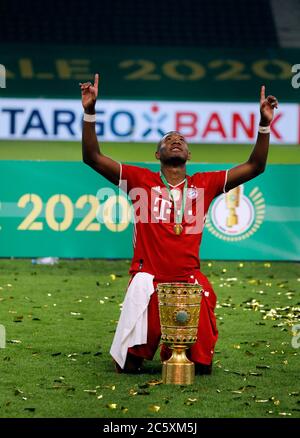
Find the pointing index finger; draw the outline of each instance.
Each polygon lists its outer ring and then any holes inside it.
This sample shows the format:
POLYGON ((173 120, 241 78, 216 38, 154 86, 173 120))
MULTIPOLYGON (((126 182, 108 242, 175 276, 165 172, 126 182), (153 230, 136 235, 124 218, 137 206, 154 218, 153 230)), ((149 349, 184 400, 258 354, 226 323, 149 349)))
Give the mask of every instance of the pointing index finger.
POLYGON ((94 83, 94 87, 97 88, 98 88, 99 78, 99 74, 97 74, 99 73, 95 74, 94 83))

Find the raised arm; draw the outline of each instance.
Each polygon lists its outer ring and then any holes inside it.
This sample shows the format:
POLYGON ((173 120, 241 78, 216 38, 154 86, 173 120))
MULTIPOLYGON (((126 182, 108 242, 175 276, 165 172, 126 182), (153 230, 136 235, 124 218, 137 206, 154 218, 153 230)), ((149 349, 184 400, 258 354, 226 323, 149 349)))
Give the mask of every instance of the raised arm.
MULTIPOLYGON (((263 133, 259 132, 255 146, 247 162, 233 168, 228 171, 227 181, 225 189, 227 191, 247 181, 252 179, 263 172, 265 168, 268 154, 270 134, 268 133, 263 133)), ((260 95, 260 112, 261 116, 260 123, 260 127, 269 127, 273 119, 274 113, 274 108, 278 108, 278 102, 276 97, 272 96, 265 97, 265 86, 262 85, 260 95)))
MULTIPOLYGON (((82 151, 83 161, 114 184, 118 184, 120 175, 120 164, 117 162, 106 156, 101 153, 95 130, 95 121, 83 121, 82 144, 82 151)), ((98 92, 99 75, 95 74, 94 85, 90 82, 84 83, 80 83, 82 98, 82 103, 85 115, 90 115, 92 120, 95 115, 95 108, 98 92)), ((84 116, 84 118, 90 118, 85 116, 84 116)))

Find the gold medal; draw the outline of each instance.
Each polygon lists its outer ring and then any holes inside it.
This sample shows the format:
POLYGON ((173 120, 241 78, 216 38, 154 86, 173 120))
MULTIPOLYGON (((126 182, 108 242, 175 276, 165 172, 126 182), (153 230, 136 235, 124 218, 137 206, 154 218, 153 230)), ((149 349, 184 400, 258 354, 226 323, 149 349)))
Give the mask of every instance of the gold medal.
POLYGON ((176 235, 180 235, 181 234, 183 230, 183 226, 179 223, 176 223, 174 226, 174 231, 176 235))

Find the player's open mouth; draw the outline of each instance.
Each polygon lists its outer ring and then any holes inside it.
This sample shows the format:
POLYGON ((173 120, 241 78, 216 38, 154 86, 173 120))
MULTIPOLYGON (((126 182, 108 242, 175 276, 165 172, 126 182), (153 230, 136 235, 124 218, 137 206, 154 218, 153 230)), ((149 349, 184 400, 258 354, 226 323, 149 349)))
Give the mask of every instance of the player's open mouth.
POLYGON ((180 151, 181 153, 182 150, 181 145, 176 144, 170 148, 172 149, 170 150, 175 151, 180 151))

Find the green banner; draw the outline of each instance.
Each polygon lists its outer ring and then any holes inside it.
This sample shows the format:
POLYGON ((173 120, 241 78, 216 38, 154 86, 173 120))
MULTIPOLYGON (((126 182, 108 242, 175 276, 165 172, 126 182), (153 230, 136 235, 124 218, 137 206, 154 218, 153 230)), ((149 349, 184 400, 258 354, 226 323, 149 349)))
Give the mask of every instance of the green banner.
MULTIPOLYGON (((130 204, 125 195, 81 162, 54 162, 0 161, 1 186, 0 191, 0 257, 28 257, 49 256, 79 258, 128 258, 132 256, 132 225, 129 214, 130 204), (99 197, 99 190, 106 188, 110 190, 106 197, 99 197)), ((264 174, 237 189, 232 197, 222 195, 215 199, 207 216, 201 252, 201 259, 256 260, 300 260, 300 165, 269 165, 264 174)), ((192 164, 187 167, 189 175, 199 171, 226 169, 233 166, 228 164, 210 165, 192 164)), ((159 164, 137 164, 157 171, 159 164)))
POLYGON ((108 99, 129 99, 203 101, 257 101, 259 97, 259 89, 262 84, 266 85, 268 93, 276 95, 280 102, 299 102, 299 88, 293 88, 291 83, 292 73, 292 65, 300 63, 300 49, 249 49, 245 50, 239 49, 171 48, 138 47, 92 46, 88 47, 12 45, 0 45, 0 63, 6 67, 6 89, 0 89, 0 97, 36 97, 59 98, 79 98, 78 81, 92 80, 95 71, 101 74, 100 97, 108 99))

